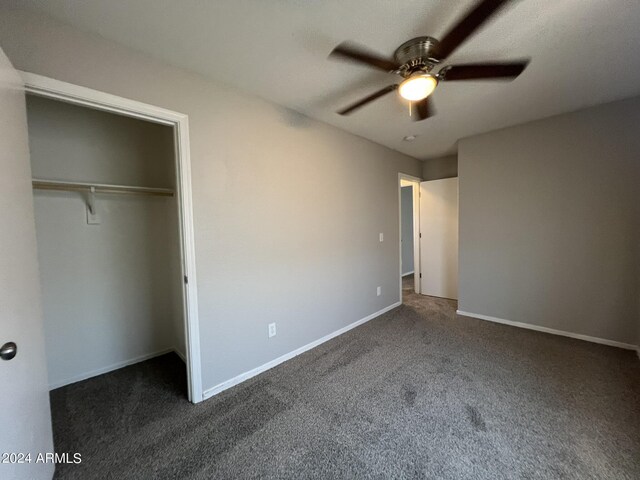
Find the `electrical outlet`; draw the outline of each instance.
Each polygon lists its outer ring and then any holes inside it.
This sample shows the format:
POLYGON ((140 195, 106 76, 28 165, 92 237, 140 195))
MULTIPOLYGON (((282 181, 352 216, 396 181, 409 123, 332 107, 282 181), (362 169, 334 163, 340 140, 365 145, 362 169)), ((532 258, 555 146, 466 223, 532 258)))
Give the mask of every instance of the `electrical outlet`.
POLYGON ((270 338, 276 335, 276 323, 272 323, 268 325, 268 334, 269 338, 270 338))
POLYGON ((377 296, 380 296, 381 294, 381 286, 378 286, 377 289, 377 296))
POLYGON ((379 233, 379 241, 382 242, 384 241, 384 237, 383 233, 379 233))

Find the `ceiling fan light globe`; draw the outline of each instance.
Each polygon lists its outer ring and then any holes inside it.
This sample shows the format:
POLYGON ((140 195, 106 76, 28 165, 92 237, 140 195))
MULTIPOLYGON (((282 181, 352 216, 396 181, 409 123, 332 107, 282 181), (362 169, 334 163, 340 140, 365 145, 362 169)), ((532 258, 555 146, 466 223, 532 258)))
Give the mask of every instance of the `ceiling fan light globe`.
POLYGON ((399 87, 399 92, 400 96, 409 101, 419 101, 428 97, 435 89, 438 83, 436 78, 432 75, 424 73, 417 74, 414 74, 402 82, 399 87))

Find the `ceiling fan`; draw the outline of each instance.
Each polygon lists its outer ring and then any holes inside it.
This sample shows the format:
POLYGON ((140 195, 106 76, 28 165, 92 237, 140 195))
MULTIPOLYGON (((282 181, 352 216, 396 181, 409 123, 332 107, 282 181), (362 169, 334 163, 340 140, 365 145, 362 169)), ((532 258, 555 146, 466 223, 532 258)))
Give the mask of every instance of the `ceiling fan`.
POLYGON ((331 52, 330 57, 352 61, 394 74, 400 75, 403 79, 400 83, 387 86, 337 112, 341 115, 347 115, 369 103, 393 91, 398 90, 399 95, 410 102, 411 107, 410 112, 411 118, 417 121, 423 120, 433 115, 434 111, 430 96, 440 82, 485 79, 502 79, 513 80, 524 71, 529 61, 471 63, 445 66, 435 71, 436 67, 450 55, 490 17, 510 0, 481 0, 439 41, 432 37, 424 36, 411 39, 396 49, 392 60, 367 51, 350 43, 342 43, 331 52))

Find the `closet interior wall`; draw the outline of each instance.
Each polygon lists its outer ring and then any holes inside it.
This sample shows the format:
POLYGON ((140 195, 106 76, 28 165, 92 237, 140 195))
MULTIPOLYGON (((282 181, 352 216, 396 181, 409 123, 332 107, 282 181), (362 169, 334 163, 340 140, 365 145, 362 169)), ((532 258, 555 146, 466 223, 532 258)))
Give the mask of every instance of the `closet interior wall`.
MULTIPOLYGON (((184 359, 185 347, 177 197, 116 194, 97 194, 95 204, 100 224, 87 224, 87 195, 80 192, 33 190, 50 388, 54 388, 115 369, 175 349, 184 359)), ((174 133, 170 127, 30 95, 27 105, 32 174, 34 179, 40 179, 176 189, 174 133)))

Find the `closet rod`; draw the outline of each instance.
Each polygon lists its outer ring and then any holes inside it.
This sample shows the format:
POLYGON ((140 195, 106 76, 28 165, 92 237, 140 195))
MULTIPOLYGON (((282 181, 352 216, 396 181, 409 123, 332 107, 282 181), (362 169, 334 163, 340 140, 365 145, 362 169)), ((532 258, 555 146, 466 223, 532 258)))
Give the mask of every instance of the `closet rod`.
POLYGON ((164 196, 174 196, 174 191, 170 189, 120 185, 61 181, 51 180, 33 179, 32 184, 34 189, 49 190, 76 191, 89 191, 93 188, 95 193, 126 194, 164 196))

